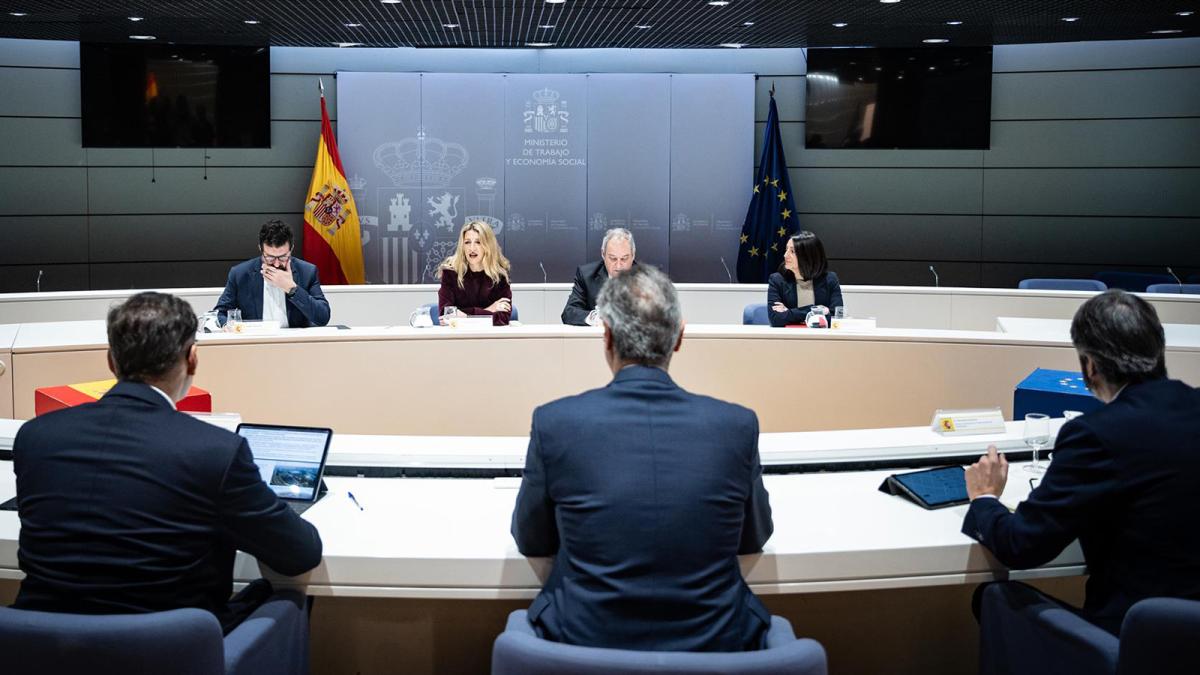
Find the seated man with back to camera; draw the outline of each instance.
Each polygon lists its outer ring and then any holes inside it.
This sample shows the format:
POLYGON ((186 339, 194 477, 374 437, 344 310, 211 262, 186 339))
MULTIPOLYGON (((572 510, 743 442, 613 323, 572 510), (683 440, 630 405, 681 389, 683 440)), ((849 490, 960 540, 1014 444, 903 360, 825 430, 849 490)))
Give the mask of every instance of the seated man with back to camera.
POLYGON ((108 311, 108 364, 119 382, 98 401, 42 415, 23 424, 13 446, 20 524, 18 562, 25 575, 14 608, 83 614, 147 613, 194 606, 214 613, 227 634, 272 594, 269 582, 257 579, 231 600, 235 552, 242 549, 281 574, 295 576, 314 568, 322 558, 322 542, 316 529, 285 505, 264 482, 244 438, 175 410, 175 404, 189 389, 198 364, 196 341, 197 318, 189 304, 171 295, 144 291, 108 311))
POLYGON ((828 263, 823 245, 818 237, 810 231, 802 231, 789 238, 785 248, 784 259, 778 272, 771 274, 768 280, 768 315, 771 326, 780 327, 796 324, 804 324, 808 313, 815 305, 825 307, 831 315, 835 308, 844 305, 838 276, 828 269, 828 263))
POLYGON ((260 255, 238 264, 230 270, 225 288, 215 307, 223 323, 228 309, 240 309, 243 321, 276 320, 285 328, 324 326, 330 321, 330 306, 321 288, 316 266, 292 255, 294 236, 290 228, 280 220, 270 220, 260 228, 259 239, 260 255))
POLYGON ((606 232, 602 241, 601 252, 602 260, 581 265, 577 268, 571 294, 561 314, 563 324, 583 326, 596 326, 600 324, 596 310, 597 299, 606 281, 629 269, 635 264, 636 244, 630 231, 623 228, 613 228, 606 232))
POLYGON ((556 556, 552 573, 527 613, 531 624, 544 639, 579 645, 640 650, 693 651, 744 651, 762 648, 771 617, 743 580, 737 555, 759 552, 773 531, 769 498, 763 484, 758 447, 758 419, 752 410, 680 389, 666 371, 673 353, 681 347, 684 324, 672 281, 654 267, 638 266, 607 282, 599 296, 599 311, 604 327, 604 355, 614 376, 608 386, 546 404, 534 411, 524 473, 512 520, 512 533, 521 553, 528 556, 556 556))
POLYGON ((1200 600, 1200 537, 1196 537, 1196 523, 1200 521, 1200 391, 1166 376, 1164 330, 1153 307, 1139 296, 1111 289, 1086 301, 1072 321, 1071 335, 1088 389, 1106 405, 1064 424, 1055 440, 1053 459, 1040 483, 1013 514, 997 500, 1006 486, 1008 464, 994 446, 965 474, 971 503, 961 531, 984 544, 1003 564, 1018 570, 1048 563, 1078 538, 1089 573, 1082 617, 1116 635, 1127 611, 1137 601, 1152 597, 1173 597, 1200 600))

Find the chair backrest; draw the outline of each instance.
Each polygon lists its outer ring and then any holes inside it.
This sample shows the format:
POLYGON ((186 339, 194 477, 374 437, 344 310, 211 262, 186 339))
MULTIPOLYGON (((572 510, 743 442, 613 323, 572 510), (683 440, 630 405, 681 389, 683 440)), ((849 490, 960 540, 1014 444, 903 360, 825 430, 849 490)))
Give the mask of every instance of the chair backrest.
POLYGON ((1117 669, 1117 675, 1194 675, 1200 672, 1200 650, 1196 647, 1200 638, 1200 601, 1165 598, 1150 598, 1134 604, 1125 617, 1121 630, 1117 669))
POLYGON ((1199 294, 1200 294, 1200 283, 1191 284, 1165 283, 1153 284, 1147 287, 1146 292, 1153 293, 1199 294))
POLYGON ((1174 283, 1174 278, 1166 274, 1157 274, 1115 271, 1104 271, 1094 275, 1095 279, 1102 281, 1110 288, 1118 288, 1132 292, 1145 292, 1150 285, 1161 283, 1174 283))
POLYGON ((203 610, 192 608, 145 614, 125 615, 83 615, 22 610, 0 607, 0 647, 6 675, 41 675, 45 673, 87 673, 91 675, 113 675, 133 673, 171 673, 175 675, 215 675, 225 673, 222 629, 214 615, 203 610))
POLYGON ((752 303, 746 305, 743 310, 743 315, 742 319, 743 325, 769 325, 769 320, 767 312, 767 303, 752 303))
POLYGON ((496 640, 493 648, 492 675, 635 675, 664 674, 714 675, 720 673, 737 673, 741 675, 827 675, 827 663, 824 648, 812 639, 795 639, 787 622, 779 617, 773 617, 772 632, 781 621, 791 639, 763 650, 737 653, 649 652, 576 646, 552 642, 538 638, 528 626, 526 611, 511 614, 507 629, 496 640))
POLYGON ((1026 290, 1062 290, 1085 291, 1104 291, 1108 287, 1101 281, 1090 279, 1068 279, 1046 278, 1031 278, 1019 281, 1018 288, 1026 290))

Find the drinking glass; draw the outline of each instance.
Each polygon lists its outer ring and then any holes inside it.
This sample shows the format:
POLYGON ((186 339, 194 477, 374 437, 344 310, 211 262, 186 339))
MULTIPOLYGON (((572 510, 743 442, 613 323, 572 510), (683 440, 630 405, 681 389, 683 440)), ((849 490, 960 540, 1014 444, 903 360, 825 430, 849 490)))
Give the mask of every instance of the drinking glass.
POLYGON ((229 309, 226 313, 226 320, 224 328, 228 332, 242 332, 242 313, 241 309, 229 309))
POLYGON ((1049 446, 1050 442, 1049 427, 1049 416, 1041 413, 1027 413, 1024 419, 1024 443, 1032 449, 1032 463, 1026 466, 1026 470, 1033 473, 1042 473, 1046 470, 1039 460, 1039 451, 1049 446))
POLYGON ((456 306, 447 306, 443 308, 442 315, 442 325, 450 325, 450 320, 456 316, 457 316, 458 311, 456 306))
POLYGON ((834 308, 834 319, 841 319, 846 318, 846 312, 844 306, 839 306, 834 308))

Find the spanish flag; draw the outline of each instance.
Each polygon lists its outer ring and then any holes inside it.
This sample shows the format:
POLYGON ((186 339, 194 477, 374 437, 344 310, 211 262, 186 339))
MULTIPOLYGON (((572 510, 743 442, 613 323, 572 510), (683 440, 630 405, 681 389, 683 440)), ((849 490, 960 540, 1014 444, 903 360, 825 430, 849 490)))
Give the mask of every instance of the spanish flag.
POLYGON ((365 280, 359 217, 338 152, 327 111, 322 84, 321 99, 322 127, 314 169, 304 208, 304 223, 303 250, 305 259, 317 266, 321 282, 325 284, 364 284, 365 280))

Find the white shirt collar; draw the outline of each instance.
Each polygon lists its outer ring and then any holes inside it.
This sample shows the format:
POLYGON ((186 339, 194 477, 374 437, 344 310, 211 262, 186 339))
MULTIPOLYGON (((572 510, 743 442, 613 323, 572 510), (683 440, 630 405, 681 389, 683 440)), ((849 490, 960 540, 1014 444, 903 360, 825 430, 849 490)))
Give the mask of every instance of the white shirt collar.
POLYGON ((153 385, 147 385, 164 398, 170 405, 172 409, 177 409, 176 405, 174 400, 162 390, 157 387, 153 385))

